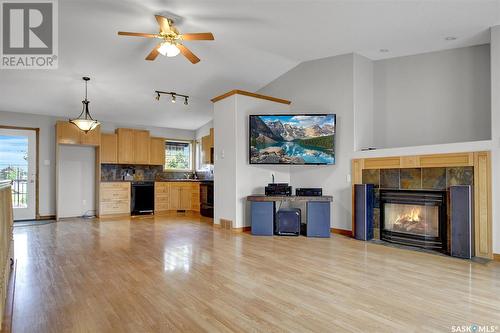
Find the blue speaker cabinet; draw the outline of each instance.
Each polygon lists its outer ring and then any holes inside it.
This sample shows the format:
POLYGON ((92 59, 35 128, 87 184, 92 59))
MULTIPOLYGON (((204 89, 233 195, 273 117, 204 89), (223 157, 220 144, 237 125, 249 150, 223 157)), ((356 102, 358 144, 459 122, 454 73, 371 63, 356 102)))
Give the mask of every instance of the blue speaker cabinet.
POLYGON ((276 227, 276 234, 278 235, 299 236, 300 232, 301 216, 301 210, 297 208, 290 208, 288 209, 281 209, 277 212, 276 227))
POLYGON ((319 237, 326 238, 330 237, 330 202, 316 201, 308 201, 307 204, 307 216, 304 233, 308 237, 319 237))
POLYGON ((268 236, 272 236, 274 233, 274 214, 275 210, 274 206, 274 202, 251 202, 251 231, 252 235, 268 236))
POLYGON ((354 184, 354 202, 355 238, 359 240, 363 240, 365 241, 373 239, 373 219, 374 197, 374 184, 354 184))
POLYGON ((474 256, 474 232, 472 224, 473 217, 473 206, 472 187, 469 185, 457 185, 449 187, 449 194, 450 230, 450 234, 451 238, 450 243, 450 252, 451 256, 460 258, 469 259, 474 256))

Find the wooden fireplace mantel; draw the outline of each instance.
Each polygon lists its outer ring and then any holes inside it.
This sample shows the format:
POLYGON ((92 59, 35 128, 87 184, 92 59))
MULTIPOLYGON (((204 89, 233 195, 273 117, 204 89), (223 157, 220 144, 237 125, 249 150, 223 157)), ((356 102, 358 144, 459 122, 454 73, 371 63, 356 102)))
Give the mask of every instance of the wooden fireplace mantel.
MULTIPOLYGON (((475 256, 489 259, 493 259, 492 236, 492 205, 491 182, 491 156, 490 151, 471 152, 422 155, 381 157, 358 159, 352 159, 352 184, 362 184, 362 173, 364 169, 393 169, 416 168, 445 167, 456 167, 471 166, 474 170, 474 220, 475 242, 475 256)), ((354 230, 354 218, 353 220, 353 232, 354 230)), ((353 198, 353 209, 354 207, 354 196, 353 198)))

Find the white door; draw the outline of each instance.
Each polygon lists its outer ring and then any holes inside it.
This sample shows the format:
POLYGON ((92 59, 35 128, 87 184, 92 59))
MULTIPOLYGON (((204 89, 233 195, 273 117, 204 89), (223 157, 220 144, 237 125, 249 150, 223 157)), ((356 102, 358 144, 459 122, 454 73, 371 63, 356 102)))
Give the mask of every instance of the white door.
POLYGON ((32 130, 10 129, 0 129, 0 179, 3 180, 7 179, 12 181, 12 192, 14 220, 24 220, 35 219, 36 211, 36 176, 37 172, 36 167, 36 131, 32 130))

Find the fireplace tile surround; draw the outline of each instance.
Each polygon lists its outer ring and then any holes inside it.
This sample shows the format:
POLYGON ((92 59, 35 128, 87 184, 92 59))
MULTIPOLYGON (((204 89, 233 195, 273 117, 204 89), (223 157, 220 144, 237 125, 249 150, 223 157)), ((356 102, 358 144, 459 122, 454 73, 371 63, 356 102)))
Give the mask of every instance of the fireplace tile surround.
MULTIPOLYGON (((446 153, 423 155, 358 158, 352 160, 352 174, 353 184, 374 184, 375 190, 374 227, 374 239, 380 239, 380 191, 394 190, 399 191, 448 191, 450 185, 472 185, 474 194, 473 198, 474 211, 473 218, 474 222, 475 256, 488 259, 493 259, 492 243, 491 190, 491 153, 487 151, 475 151, 477 152, 446 153)), ((353 232, 355 227, 353 218, 353 232)))
POLYGON ((445 190, 452 185, 473 185, 473 167, 464 166, 466 167, 445 167, 423 168, 384 169, 364 169, 362 172, 362 184, 374 184, 374 238, 380 239, 380 229, 381 225, 380 220, 380 190, 386 190, 390 189, 399 190, 445 190))

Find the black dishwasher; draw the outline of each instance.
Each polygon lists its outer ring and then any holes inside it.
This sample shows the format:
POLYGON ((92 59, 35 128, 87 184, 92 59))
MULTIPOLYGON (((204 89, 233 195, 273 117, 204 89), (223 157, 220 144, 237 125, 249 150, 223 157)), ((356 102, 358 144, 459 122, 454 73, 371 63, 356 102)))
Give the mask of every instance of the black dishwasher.
POLYGON ((131 187, 131 211, 132 215, 137 215, 154 214, 154 182, 144 182, 132 182, 131 187))

